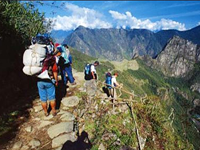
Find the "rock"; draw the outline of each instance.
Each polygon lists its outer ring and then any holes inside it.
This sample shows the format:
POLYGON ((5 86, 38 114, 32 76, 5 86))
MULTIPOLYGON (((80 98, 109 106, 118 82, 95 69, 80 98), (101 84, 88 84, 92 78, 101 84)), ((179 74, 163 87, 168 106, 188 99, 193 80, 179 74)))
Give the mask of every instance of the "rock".
POLYGON ((196 92, 200 93, 200 84, 198 83, 193 84, 190 88, 192 91, 198 91, 196 92))
POLYGON ((141 137, 140 135, 139 138, 141 149, 142 150, 144 149, 146 141, 146 138, 141 137))
POLYGON ((41 144, 39 140, 35 139, 34 139, 29 142, 29 146, 31 146, 31 148, 36 148, 40 146, 41 144))
POLYGON ((128 146, 123 146, 118 150, 137 150, 137 148, 132 148, 128 146))
POLYGON ((51 113, 50 115, 46 117, 45 115, 43 118, 43 120, 49 120, 53 118, 53 115, 51 113))
POLYGON ((102 137, 102 139, 103 141, 107 141, 112 139, 116 139, 117 136, 115 134, 111 133, 105 133, 102 137))
POLYGON ((102 100, 109 98, 108 97, 106 93, 102 93, 98 96, 100 96, 102 100))
POLYGON ((193 118, 191 118, 195 125, 198 130, 200 130, 200 121, 197 120, 193 118))
POLYGON ((98 149, 99 150, 106 150, 105 146, 101 143, 98 149))
POLYGON ((19 141, 14 144, 12 149, 15 150, 19 150, 21 147, 23 143, 20 141, 19 141))
POLYGON ((33 120, 38 121, 42 120, 39 118, 34 118, 33 120))
POLYGON ((86 91, 88 95, 90 98, 94 97, 97 91, 97 84, 95 80, 86 80, 84 86, 86 89, 86 91))
POLYGON ((63 110, 66 111, 64 110, 69 110, 69 107, 62 107, 63 110))
POLYGON ((61 150, 63 148, 61 147, 63 146, 59 147, 53 150, 61 150))
POLYGON ((26 127, 25 129, 27 132, 31 132, 32 131, 32 127, 30 126, 26 127))
POLYGON ((84 92, 86 92, 86 89, 82 87, 81 87, 77 90, 84 92))
POLYGON ((40 125, 36 128, 40 129, 44 127, 53 123, 53 121, 41 121, 40 125))
POLYGON ((126 104, 122 104, 124 105, 119 106, 119 112, 125 112, 130 109, 128 107, 126 104))
POLYGON ((56 114, 61 115, 67 112, 63 110, 60 110, 60 112, 56 114))
POLYGON ((194 107, 199 106, 200 106, 200 100, 198 99, 196 99, 193 101, 194 107))
POLYGON ((113 144, 113 145, 117 145, 120 146, 121 144, 121 140, 118 138, 113 144))
POLYGON ((38 112, 42 110, 43 109, 41 105, 37 106, 34 106, 33 108, 35 112, 38 112))
POLYGON ((28 112, 33 112, 35 110, 32 108, 27 109, 28 112))
POLYGON ((28 146, 24 145, 20 150, 29 150, 30 148, 28 146))
POLYGON ((73 142, 77 139, 76 138, 75 133, 69 133, 71 134, 67 134, 61 135, 52 140, 52 148, 54 148, 58 147, 62 145, 67 141, 69 140, 73 142))
POLYGON ((63 101, 61 101, 64 106, 68 107, 72 107, 77 106, 79 102, 79 98, 76 96, 72 96, 70 97, 66 97, 61 100, 63 101))
POLYGON ((57 124, 50 127, 47 132, 50 138, 52 139, 59 135, 63 133, 68 133, 73 131, 73 122, 63 122, 58 124, 57 124))
POLYGON ((198 54, 199 56, 197 49, 198 49, 197 44, 193 44, 193 43, 187 40, 181 38, 177 36, 174 36, 167 44, 164 49, 158 56, 156 59, 157 60, 155 68, 158 68, 166 75, 177 77, 185 77, 194 67, 195 62, 199 61, 198 58, 198 54))
POLYGON ((75 119, 74 115, 68 112, 66 112, 59 118, 63 121, 73 121, 75 119))

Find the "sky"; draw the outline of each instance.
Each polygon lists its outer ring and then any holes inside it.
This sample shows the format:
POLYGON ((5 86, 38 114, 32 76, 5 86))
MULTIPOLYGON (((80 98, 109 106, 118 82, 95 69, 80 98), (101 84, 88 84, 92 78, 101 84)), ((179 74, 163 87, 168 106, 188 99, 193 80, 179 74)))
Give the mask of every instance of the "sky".
POLYGON ((53 30, 62 30, 67 31, 76 29, 79 25, 93 29, 98 28, 116 28, 143 29, 147 29, 155 32, 161 30, 176 29, 180 31, 185 31, 200 25, 200 1, 40 1, 41 3, 37 2, 33 2, 36 8, 38 8, 40 12, 45 12, 46 19, 51 19, 53 22, 53 30))

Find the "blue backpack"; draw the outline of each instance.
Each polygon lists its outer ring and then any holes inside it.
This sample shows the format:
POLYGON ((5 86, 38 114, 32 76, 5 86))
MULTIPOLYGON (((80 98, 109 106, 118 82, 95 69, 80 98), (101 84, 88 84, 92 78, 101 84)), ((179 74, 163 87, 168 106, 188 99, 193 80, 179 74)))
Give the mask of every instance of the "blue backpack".
POLYGON ((91 72, 91 64, 86 64, 84 69, 85 71, 84 70, 85 76, 85 80, 89 80, 93 78, 91 72))
POLYGON ((106 81, 105 82, 107 85, 106 84, 107 88, 111 89, 112 87, 111 88, 112 82, 112 77, 111 73, 108 72, 106 75, 106 81))

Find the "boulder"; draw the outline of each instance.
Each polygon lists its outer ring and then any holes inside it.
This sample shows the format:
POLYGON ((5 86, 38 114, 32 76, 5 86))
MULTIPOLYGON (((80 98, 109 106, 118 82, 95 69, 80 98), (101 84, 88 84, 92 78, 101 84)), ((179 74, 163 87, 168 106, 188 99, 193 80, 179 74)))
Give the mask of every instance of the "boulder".
POLYGON ((74 142, 76 139, 75 133, 72 133, 68 134, 64 134, 57 137, 52 140, 52 148, 54 148, 62 146, 66 141, 70 141, 74 142))
POLYGON ((72 107, 77 106, 79 102, 79 98, 76 96, 69 96, 71 97, 66 97, 61 100, 63 101, 61 101, 64 106, 67 107, 72 107))
POLYGON ((72 132, 73 130, 73 122, 61 122, 61 123, 51 126, 47 131, 48 134, 51 139, 55 138, 56 137, 61 134, 66 133, 72 132))

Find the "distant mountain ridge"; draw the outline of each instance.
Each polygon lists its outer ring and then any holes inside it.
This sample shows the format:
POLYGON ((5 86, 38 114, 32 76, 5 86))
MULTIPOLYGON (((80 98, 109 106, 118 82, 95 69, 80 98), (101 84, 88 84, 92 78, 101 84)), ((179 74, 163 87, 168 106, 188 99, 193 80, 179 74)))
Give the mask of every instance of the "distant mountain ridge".
POLYGON ((200 44, 200 26, 198 26, 196 27, 186 31, 170 30, 163 30, 156 33, 156 36, 162 47, 164 46, 169 39, 176 35, 177 36, 182 37, 180 38, 186 39, 193 42, 195 44, 200 44))
POLYGON ((160 53, 167 43, 169 39, 175 35, 179 36, 184 39, 190 40, 195 44, 200 44, 200 25, 190 30, 185 31, 171 30, 165 30, 155 33, 151 31, 144 29, 112 29, 114 28, 108 29, 92 29, 86 28, 80 25, 76 30, 67 36, 63 42, 71 46, 84 53, 94 57, 102 58, 106 58, 110 60, 116 60, 131 59, 135 54, 142 55, 149 55, 154 58, 159 53, 160 53))
POLYGON ((66 37, 67 36, 73 32, 72 30, 68 31, 60 30, 52 30, 50 33, 51 37, 58 43, 62 43, 66 37))

